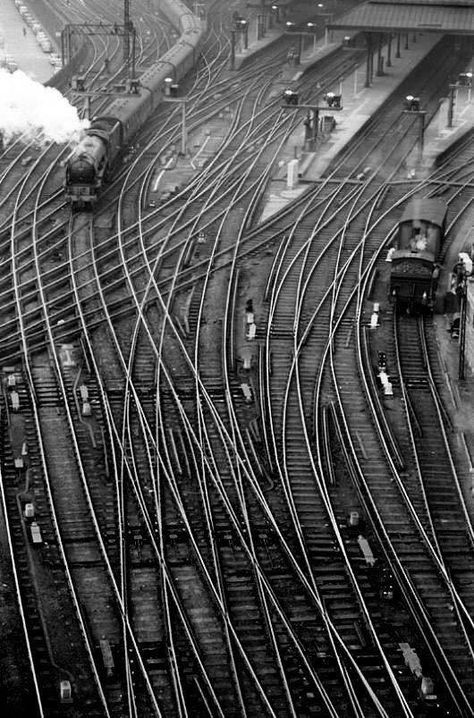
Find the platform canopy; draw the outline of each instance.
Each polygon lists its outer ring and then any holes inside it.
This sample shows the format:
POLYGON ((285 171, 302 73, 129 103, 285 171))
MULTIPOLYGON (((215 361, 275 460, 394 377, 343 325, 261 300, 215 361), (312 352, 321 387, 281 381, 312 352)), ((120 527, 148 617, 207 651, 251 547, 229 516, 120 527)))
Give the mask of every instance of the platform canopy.
POLYGON ((341 29, 349 31, 386 32, 405 32, 414 31, 464 35, 474 35, 474 0, 400 0, 369 0, 327 24, 328 29, 341 29))

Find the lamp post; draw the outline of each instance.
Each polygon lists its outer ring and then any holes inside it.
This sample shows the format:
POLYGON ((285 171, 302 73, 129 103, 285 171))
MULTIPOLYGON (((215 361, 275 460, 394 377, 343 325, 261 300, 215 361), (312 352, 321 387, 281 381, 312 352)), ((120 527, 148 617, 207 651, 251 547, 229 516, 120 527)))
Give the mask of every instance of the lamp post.
POLYGON ((460 323, 459 346, 458 379, 464 380, 465 376, 465 354, 466 332, 467 306, 467 274, 464 268, 462 278, 456 290, 459 299, 460 309, 460 323))
POLYGON ((472 102, 471 101, 472 80, 473 75, 472 71, 470 71, 466 73, 466 75, 468 83, 468 103, 472 102))
POLYGON ((316 50, 317 40, 317 24, 312 22, 307 22, 307 26, 310 30, 313 28, 315 28, 314 32, 310 32, 313 36, 313 52, 314 54, 316 50))
POLYGON ((323 106, 307 104, 299 104, 298 99, 298 93, 290 89, 286 89, 283 94, 284 104, 281 109, 297 111, 304 110, 308 111, 303 122, 305 127, 305 143, 309 149, 313 149, 318 134, 319 118, 319 111, 326 110, 330 106, 332 110, 339 111, 342 109, 341 104, 341 97, 332 93, 327 93, 324 99, 328 106, 323 106), (337 102, 329 102, 328 97, 329 99, 336 98, 337 102))
MULTIPOLYGON (((459 332, 458 336, 459 350, 458 379, 463 380, 465 377, 465 363, 466 341, 467 314, 468 302, 468 279, 473 276, 473 261, 468 253, 463 252, 458 255, 458 261, 454 267, 452 273, 452 281, 451 283, 454 288, 458 303, 459 315, 459 332)), ((451 330, 455 327, 452 325, 451 330)), ((454 338, 454 333, 451 334, 454 338)))
POLYGON ((236 22, 237 30, 242 38, 243 35, 244 41, 244 49, 247 50, 248 48, 248 21, 243 18, 239 18, 236 22))
POLYGON ((231 33, 231 45, 230 64, 230 68, 233 69, 235 68, 235 52, 236 34, 236 30, 232 28, 231 33))
MULTIPOLYGON (((324 18, 324 23, 327 25, 328 22, 331 23, 334 13, 330 12, 320 12, 325 9, 324 3, 318 3, 317 5, 318 11, 316 17, 324 18)), ((327 26, 325 30, 325 45, 327 45, 329 40, 327 26)))
POLYGON ((449 94, 448 98, 449 102, 448 107, 448 120, 447 127, 452 129, 454 116, 454 106, 457 100, 458 90, 462 88, 467 88, 468 102, 469 104, 471 100, 472 71, 459 73, 457 81, 449 83, 449 94))
MULTIPOLYGON (((302 53, 303 47, 303 34, 298 32, 298 48, 296 52, 296 58, 293 58, 296 60, 295 64, 299 64, 302 53)), ((295 24, 293 21, 286 21, 285 25, 289 34, 297 34, 296 32, 292 33, 291 29, 297 26, 295 24)))
POLYGON ((457 91, 458 87, 458 83, 449 83, 449 99, 448 110, 447 127, 452 129, 453 123, 454 111, 454 107, 456 99, 457 91))
POLYGON ((244 48, 245 51, 248 47, 248 21, 236 13, 234 13, 234 21, 235 27, 231 29, 231 45, 230 68, 234 70, 235 62, 237 35, 239 39, 240 48, 243 36, 244 48))
POLYGON ((468 72, 459 73, 458 78, 458 83, 459 87, 463 87, 467 88, 467 93, 468 97, 467 102, 470 103, 471 99, 472 80, 473 74, 471 70, 467 71, 468 72))

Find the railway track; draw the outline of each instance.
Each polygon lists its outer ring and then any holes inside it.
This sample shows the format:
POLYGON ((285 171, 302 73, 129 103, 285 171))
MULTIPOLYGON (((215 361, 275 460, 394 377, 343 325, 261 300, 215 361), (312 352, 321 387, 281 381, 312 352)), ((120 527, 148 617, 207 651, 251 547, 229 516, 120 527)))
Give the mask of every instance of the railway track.
MULTIPOLYGON (((21 326, 21 354, 9 337, 6 355, 22 357, 20 407, 36 430, 28 443, 41 458, 36 499, 42 535, 54 557, 43 580, 69 586, 60 601, 82 662, 80 680, 56 634, 47 662, 49 615, 41 621, 38 596, 31 597, 26 577, 18 581, 20 598, 32 613, 24 635, 39 634, 40 642, 29 646, 46 716, 58 711, 56 658, 74 686, 74 700, 91 715, 341 716, 415 715, 420 708, 416 685, 400 646, 414 641, 426 670, 437 679, 445 706, 456 715, 471 715, 469 591, 469 538, 461 537, 462 521, 446 530, 443 510, 459 512, 459 500, 443 507, 442 475, 434 472, 427 493, 441 492, 431 506, 415 495, 420 482, 396 470, 392 448, 405 442, 392 436, 367 397, 374 388, 360 378, 373 372, 360 336, 364 319, 362 290, 408 196, 431 185, 388 184, 380 192, 375 173, 368 183, 322 181, 291 207, 256 230, 254 220, 286 130, 277 102, 279 86, 253 87, 250 68, 240 104, 235 102, 234 123, 213 162, 173 199, 149 213, 148 194, 155 167, 152 143, 137 161, 112 208, 118 212, 117 232, 112 231, 111 212, 71 218, 66 242, 41 249, 42 233, 12 232, 13 293, 3 278, 10 319, 21 326), (387 596, 384 569, 392 571, 395 596, 387 596), (273 107, 263 114, 256 108, 273 97, 273 107), (461 546, 451 573, 445 564, 461 546), (434 546, 434 525, 440 525, 439 548, 434 546), (249 338, 250 314, 256 320, 254 338, 249 338), (271 118, 282 125, 263 134, 271 118)), ((26 523, 18 510, 18 475, 12 473, 5 498, 9 519, 16 528, 14 553, 20 560, 26 523)), ((208 63, 195 93, 202 101, 217 69, 208 63)), ((411 447, 424 466, 433 449, 429 443, 411 447)), ((353 176, 358 167, 350 160, 335 171, 334 178, 353 176)), ((39 229, 38 196, 32 216, 35 232, 39 229)), ((392 121, 388 116, 376 131, 381 136, 392 121)), ((456 179, 439 178, 451 191, 456 179)), ((207 116, 196 106, 197 124, 207 116)), ((393 153, 395 171, 404 158, 393 153)), ((407 153, 415 139, 407 132, 407 153)), ((422 426, 418 414, 413 433, 422 426)))

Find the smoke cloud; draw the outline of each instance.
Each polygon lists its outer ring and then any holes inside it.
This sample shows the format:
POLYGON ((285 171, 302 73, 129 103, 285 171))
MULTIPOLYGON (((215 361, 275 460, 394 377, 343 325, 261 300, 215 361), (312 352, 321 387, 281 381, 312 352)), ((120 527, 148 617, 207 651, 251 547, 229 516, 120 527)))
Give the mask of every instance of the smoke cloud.
POLYGON ((81 132, 88 127, 90 121, 80 119, 76 108, 55 88, 46 87, 32 79, 20 70, 11 73, 0 67, 0 132, 5 144, 20 136, 26 141, 41 145, 47 142, 64 143, 74 143, 79 140, 81 132))

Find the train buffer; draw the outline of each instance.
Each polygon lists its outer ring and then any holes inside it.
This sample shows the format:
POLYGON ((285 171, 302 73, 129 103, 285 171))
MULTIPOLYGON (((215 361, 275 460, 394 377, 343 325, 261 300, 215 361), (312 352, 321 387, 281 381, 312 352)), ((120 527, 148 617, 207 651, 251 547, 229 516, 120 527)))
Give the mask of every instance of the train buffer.
POLYGON ((365 561, 368 566, 373 567, 375 563, 375 558, 368 542, 367 539, 360 534, 357 539, 359 546, 364 557, 365 561))
POLYGON ((247 340, 251 341, 254 340, 256 335, 257 327, 255 323, 252 323, 248 325, 246 336, 247 340))
POLYGON ((404 642, 400 642, 399 645, 403 655, 405 664, 411 671, 414 676, 419 677, 422 675, 422 670, 420 660, 417 654, 415 649, 411 647, 408 643, 404 642))
POLYGON ((20 400, 18 392, 17 393, 14 389, 10 394, 11 403, 11 407, 14 412, 18 412, 20 407, 20 400))
POLYGON ((60 680, 60 697, 61 703, 72 703, 72 691, 71 684, 69 680, 60 680))
POLYGON ((241 351, 240 355, 243 365, 244 370, 249 370, 251 369, 252 361, 252 351, 249 349, 245 348, 241 351))
POLYGON ((113 656, 109 641, 106 637, 102 637, 100 641, 100 650, 101 650, 104 667, 108 676, 112 676, 115 666, 113 656))
POLYGON ((376 311, 371 314, 370 324, 370 328, 373 329, 378 327, 379 325, 379 315, 376 311))
POLYGON ((33 521, 30 526, 30 531, 32 543, 37 545, 43 543, 43 541, 40 528, 36 521, 33 521))
POLYGON ((241 383, 241 385, 240 386, 246 403, 249 404, 253 402, 253 393, 251 388, 248 383, 241 383))

